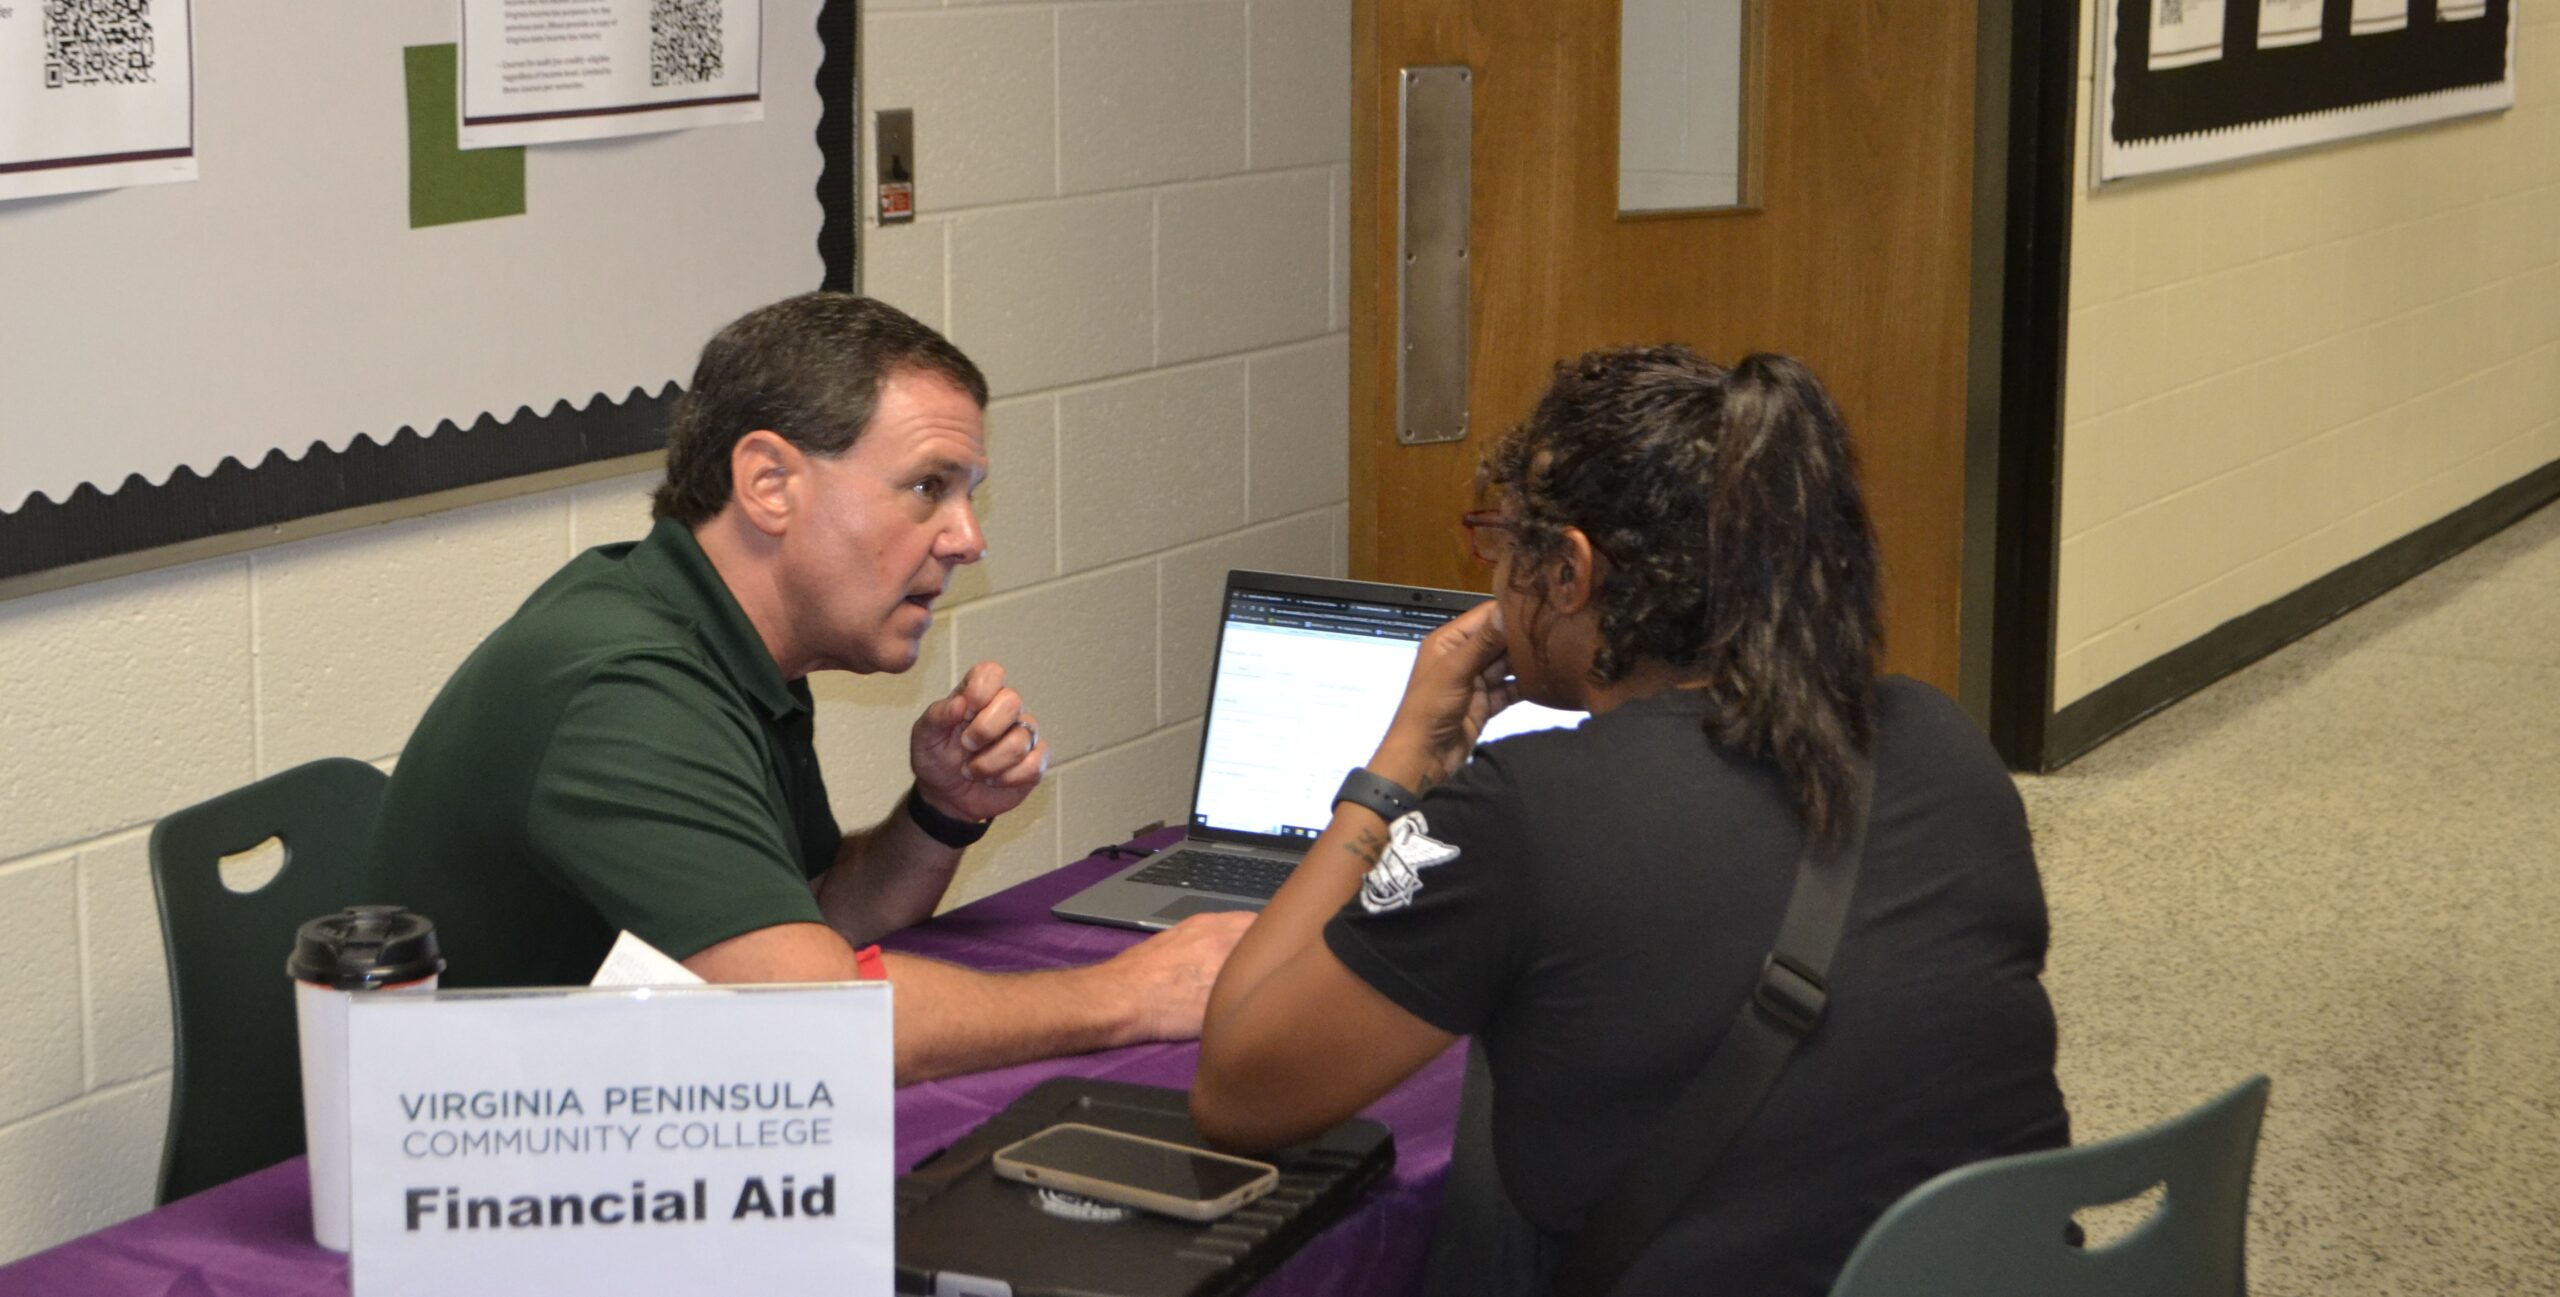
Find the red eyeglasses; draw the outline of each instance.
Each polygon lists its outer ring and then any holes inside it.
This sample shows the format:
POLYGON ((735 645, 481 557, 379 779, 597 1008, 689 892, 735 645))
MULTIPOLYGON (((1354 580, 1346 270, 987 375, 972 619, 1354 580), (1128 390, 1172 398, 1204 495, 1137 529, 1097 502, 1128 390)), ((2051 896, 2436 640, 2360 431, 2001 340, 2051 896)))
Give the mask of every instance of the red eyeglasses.
MULTIPOLYGON (((1495 566, 1509 553, 1521 528, 1521 523, 1505 517, 1499 510, 1477 510, 1463 513, 1459 521, 1465 533, 1469 552, 1477 562, 1488 567, 1495 566)), ((1612 549, 1604 546, 1595 538, 1587 537, 1595 554, 1613 564, 1622 561, 1612 549)))
POLYGON ((1469 552, 1477 562, 1488 567, 1495 566, 1510 547, 1518 525, 1495 510, 1477 510, 1461 514, 1460 523, 1465 533, 1469 552))

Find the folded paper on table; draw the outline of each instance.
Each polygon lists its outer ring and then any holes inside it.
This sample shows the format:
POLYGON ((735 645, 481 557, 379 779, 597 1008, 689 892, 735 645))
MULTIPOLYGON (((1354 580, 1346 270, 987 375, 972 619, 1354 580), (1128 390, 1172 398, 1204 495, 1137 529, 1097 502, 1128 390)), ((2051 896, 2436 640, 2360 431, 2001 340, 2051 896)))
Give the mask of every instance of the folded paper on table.
POLYGON ((701 984, 705 980, 679 962, 626 930, 621 932, 591 981, 594 987, 624 987, 701 984))

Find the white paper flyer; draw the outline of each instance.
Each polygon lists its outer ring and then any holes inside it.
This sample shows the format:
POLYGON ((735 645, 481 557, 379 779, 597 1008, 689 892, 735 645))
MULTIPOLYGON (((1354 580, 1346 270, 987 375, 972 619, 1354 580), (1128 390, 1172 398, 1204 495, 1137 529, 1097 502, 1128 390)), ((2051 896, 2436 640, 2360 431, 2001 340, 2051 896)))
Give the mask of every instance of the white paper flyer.
POLYGON ((471 149, 592 139, 761 120, 761 0, 463 0, 459 62, 460 148, 471 149))
POLYGON ((196 179, 190 0, 0 0, 0 200, 196 179))

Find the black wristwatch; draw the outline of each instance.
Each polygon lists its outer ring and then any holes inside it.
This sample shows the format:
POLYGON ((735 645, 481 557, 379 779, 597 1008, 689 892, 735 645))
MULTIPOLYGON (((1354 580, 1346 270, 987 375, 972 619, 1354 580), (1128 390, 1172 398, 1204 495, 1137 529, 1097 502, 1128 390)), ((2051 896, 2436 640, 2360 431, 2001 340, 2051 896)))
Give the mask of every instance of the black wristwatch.
POLYGON ((1333 800, 1335 804, 1348 801, 1371 810, 1391 823, 1418 808, 1418 795, 1398 784, 1364 768, 1353 768, 1346 775, 1333 800))
POLYGON ((968 821, 951 816, 933 807, 923 799, 918 786, 912 784, 904 802, 906 814, 926 834, 940 844, 956 849, 965 848, 979 841, 991 827, 992 820, 968 821))

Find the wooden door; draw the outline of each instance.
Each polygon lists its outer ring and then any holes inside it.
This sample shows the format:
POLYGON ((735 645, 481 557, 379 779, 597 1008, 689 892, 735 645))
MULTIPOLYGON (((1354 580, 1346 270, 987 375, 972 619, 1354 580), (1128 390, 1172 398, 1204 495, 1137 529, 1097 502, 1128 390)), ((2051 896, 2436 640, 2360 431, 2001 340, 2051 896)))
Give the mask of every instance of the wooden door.
POLYGON ((1836 394, 1858 442, 1886 562, 1886 666, 1957 691, 1977 6, 1970 0, 1774 0, 1764 5, 1758 119, 1759 185, 1756 211, 1622 217, 1617 214, 1617 0, 1354 0, 1354 148, 1352 172, 1352 575, 1483 589, 1484 574, 1465 557, 1454 518, 1471 503, 1474 465, 1492 439, 1527 413, 1555 362, 1601 345, 1681 341, 1726 364, 1753 350, 1783 351, 1807 362, 1836 394), (1474 69, 1468 438, 1443 445, 1401 446, 1394 422, 1399 75, 1403 67, 1459 63, 1474 69))

